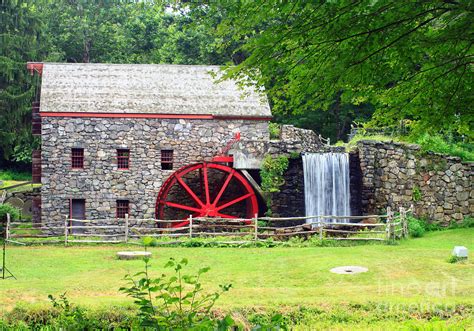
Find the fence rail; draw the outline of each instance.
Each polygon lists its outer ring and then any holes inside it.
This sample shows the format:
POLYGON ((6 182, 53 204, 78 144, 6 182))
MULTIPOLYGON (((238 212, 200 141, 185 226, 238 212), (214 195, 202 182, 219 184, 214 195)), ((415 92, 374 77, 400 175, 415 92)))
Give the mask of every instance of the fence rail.
POLYGON ((170 226, 175 223, 182 223, 184 220, 130 219, 128 215, 123 219, 81 220, 65 217, 63 225, 32 227, 26 227, 24 222, 10 222, 10 217, 7 213, 6 234, 6 240, 18 244, 20 239, 30 240, 34 238, 49 239, 48 243, 54 242, 67 244, 72 243, 135 243, 143 237, 161 238, 234 237, 242 242, 242 237, 246 238, 245 242, 264 240, 271 238, 285 240, 293 236, 317 237, 321 240, 358 240, 389 241, 408 237, 407 214, 413 210, 400 207, 397 216, 388 206, 387 213, 382 215, 350 216, 318 215, 314 216, 277 218, 271 217, 255 217, 251 219, 233 219, 195 218, 189 216, 187 225, 176 229, 170 226), (302 222, 302 224, 277 226, 275 222, 302 222), (345 222, 336 222, 336 220, 348 220, 345 222), (119 224, 109 225, 112 221, 119 224))

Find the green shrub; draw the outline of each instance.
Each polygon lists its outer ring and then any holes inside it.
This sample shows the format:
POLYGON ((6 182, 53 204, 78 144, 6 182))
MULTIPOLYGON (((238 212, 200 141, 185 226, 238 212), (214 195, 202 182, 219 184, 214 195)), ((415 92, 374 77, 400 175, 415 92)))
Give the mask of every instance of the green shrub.
POLYGON ((466 228, 470 228, 474 227, 474 218, 470 217, 467 217, 463 219, 462 222, 458 222, 454 220, 452 221, 451 222, 448 227, 449 229, 466 228))
POLYGON ((0 170, 0 180, 4 180, 23 181, 31 181, 32 177, 32 174, 28 172, 21 172, 13 170, 0 170))
POLYGON ((420 145, 423 151, 430 151, 450 155, 457 156, 466 161, 474 161, 474 145, 469 143, 453 142, 440 135, 425 133, 423 135, 410 138, 410 141, 420 145))
POLYGON ((260 171, 260 175, 262 180, 261 187, 266 195, 267 205, 268 210, 267 212, 267 216, 271 216, 272 201, 271 196, 272 193, 280 192, 280 187, 284 185, 285 181, 283 176, 289 165, 289 159, 284 156, 279 156, 274 158, 269 155, 266 155, 262 163, 262 166, 260 171))
POLYGON ((277 123, 269 123, 269 129, 270 139, 280 139, 281 129, 281 125, 277 123))
POLYGON ((126 275, 125 279, 129 281, 129 286, 120 288, 120 291, 135 299, 134 303, 138 306, 139 312, 140 326, 161 330, 177 329, 181 330, 196 329, 220 329, 225 330, 235 322, 228 316, 219 321, 211 319, 210 311, 220 296, 231 288, 231 284, 220 285, 220 291, 211 293, 204 293, 200 280, 201 276, 210 270, 210 267, 201 268, 196 275, 187 275, 182 272, 189 262, 184 258, 179 262, 172 258, 166 263, 165 268, 171 268, 175 272, 171 275, 163 274, 157 278, 150 278, 149 271, 149 258, 144 258, 145 266, 143 271, 133 275, 126 275), (142 277, 137 280, 133 277, 142 277))
POLYGON ((425 223, 421 220, 415 218, 411 216, 407 216, 409 235, 415 238, 422 237, 426 231, 425 227, 425 223))
POLYGON ((448 259, 448 263, 450 263, 454 264, 459 262, 463 262, 467 260, 467 258, 455 256, 456 255, 451 255, 448 259))
POLYGON ((20 210, 17 208, 7 203, 3 203, 5 204, 0 205, 0 220, 6 220, 7 216, 7 214, 10 214, 11 221, 14 221, 19 219, 20 217, 20 210))
POLYGON ((415 202, 420 201, 422 198, 422 194, 420 188, 416 186, 414 186, 412 192, 412 200, 415 202))

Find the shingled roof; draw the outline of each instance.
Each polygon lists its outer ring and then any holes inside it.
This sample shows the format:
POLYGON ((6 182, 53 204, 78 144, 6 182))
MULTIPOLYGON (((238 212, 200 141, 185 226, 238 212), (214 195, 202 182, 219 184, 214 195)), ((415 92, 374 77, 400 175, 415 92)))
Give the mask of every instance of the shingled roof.
POLYGON ((209 72, 219 73, 219 66, 176 65, 120 64, 74 64, 44 63, 43 68, 41 90, 41 112, 113 113, 136 114, 173 114, 206 115, 238 117, 270 117, 271 113, 268 102, 264 94, 248 88, 241 90, 234 81, 228 80, 217 83, 215 78, 209 72))

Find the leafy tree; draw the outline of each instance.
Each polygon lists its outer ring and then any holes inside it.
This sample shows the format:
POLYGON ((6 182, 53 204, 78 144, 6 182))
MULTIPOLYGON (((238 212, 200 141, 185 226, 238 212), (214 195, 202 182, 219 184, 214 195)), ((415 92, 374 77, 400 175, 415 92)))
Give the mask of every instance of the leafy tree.
POLYGON ((327 110, 340 98, 341 104, 372 104, 377 108, 371 124, 383 125, 392 124, 404 119, 410 120, 414 130, 453 131, 472 137, 473 114, 472 109, 474 78, 472 74, 474 30, 474 2, 444 0, 407 2, 372 0, 354 1, 345 0, 341 1, 295 1, 273 2, 262 1, 219 3, 213 5, 216 10, 225 10, 226 16, 217 29, 224 40, 229 38, 242 44, 238 52, 246 54, 246 58, 236 67, 227 69, 228 77, 239 78, 244 84, 253 81, 267 89, 271 95, 274 111, 283 113, 288 111, 306 113, 320 109, 327 110))

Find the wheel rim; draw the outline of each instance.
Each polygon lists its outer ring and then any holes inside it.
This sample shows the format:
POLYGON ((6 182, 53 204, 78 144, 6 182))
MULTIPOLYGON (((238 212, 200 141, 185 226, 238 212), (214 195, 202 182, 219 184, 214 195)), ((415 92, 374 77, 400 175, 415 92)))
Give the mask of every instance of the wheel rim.
MULTIPOLYGON (((186 166, 179 169, 165 181, 157 197, 155 212, 155 218, 164 220, 179 219, 186 219, 190 214, 194 217, 212 217, 229 219, 244 218, 251 219, 258 211, 258 203, 254 190, 247 180, 236 169, 220 164, 203 162, 186 166), (183 217, 184 212, 188 215, 183 217)), ((172 227, 180 227, 188 224, 187 220, 179 223, 173 223, 172 227)))

